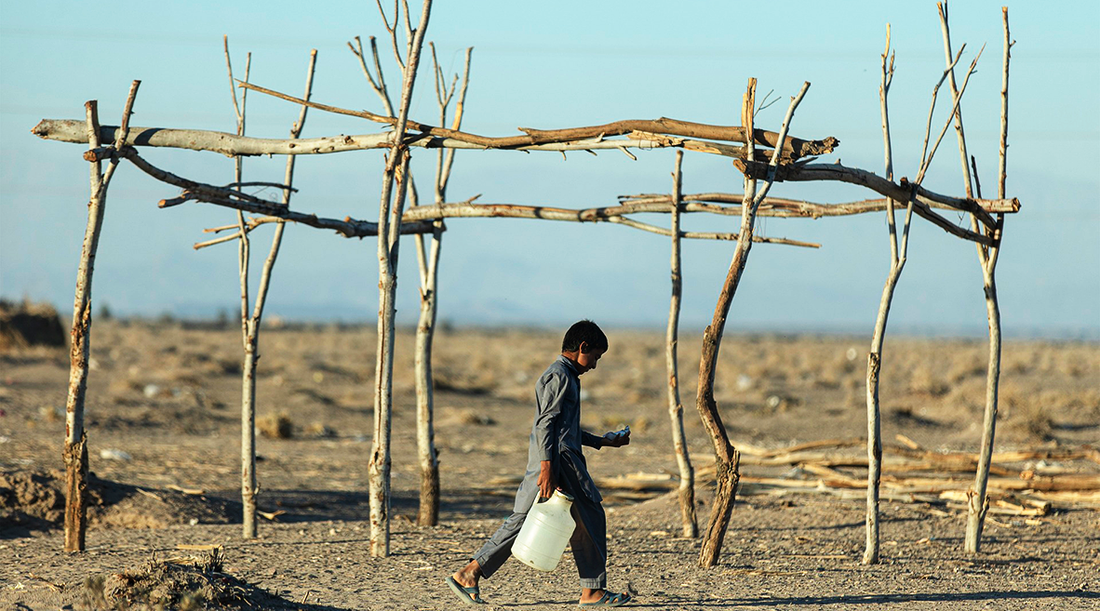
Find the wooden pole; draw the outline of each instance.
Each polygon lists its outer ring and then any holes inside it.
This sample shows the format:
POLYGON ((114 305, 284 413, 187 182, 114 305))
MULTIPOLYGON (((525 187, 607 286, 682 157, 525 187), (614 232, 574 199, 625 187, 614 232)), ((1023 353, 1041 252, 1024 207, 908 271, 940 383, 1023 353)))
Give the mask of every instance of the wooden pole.
POLYGON ((678 360, 677 356, 678 332, 682 293, 680 219, 682 174, 681 174, 683 151, 676 151, 672 199, 670 211, 672 240, 671 253, 671 294, 669 318, 666 336, 666 362, 668 377, 668 400, 672 439, 680 476, 679 490, 678 494, 681 512, 682 536, 689 538, 698 537, 698 529, 695 507, 695 477, 687 445, 683 419, 683 406, 681 402, 678 379, 678 360))
MULTIPOLYGON (((728 311, 745 263, 745 254, 752 244, 751 239, 739 239, 725 282, 720 293, 711 324, 705 330, 702 343, 696 406, 705 428, 711 437, 715 452, 716 489, 707 532, 704 537, 698 562, 701 567, 707 568, 717 564, 733 504, 738 481, 740 455, 730 442, 713 396, 714 381, 718 354, 728 311)), ((756 180, 746 175, 744 181, 740 238, 750 237, 754 221, 756 180)), ((750 78, 744 95, 741 114, 742 124, 748 132, 754 130, 754 119, 756 78, 750 78)), ((751 146, 747 152, 748 161, 753 161, 754 152, 751 146)))
MULTIPOLYGON (((716 459, 716 490, 709 527, 702 544, 699 560, 700 567, 712 567, 717 563, 732 510, 736 489, 740 476, 738 471, 740 455, 730 442, 721 420, 713 394, 717 358, 727 316, 751 248, 756 212, 774 181, 778 170, 779 152, 775 150, 767 170, 766 181, 760 192, 756 191, 756 179, 746 173, 740 233, 733 259, 717 302, 712 322, 705 330, 702 345, 696 405, 704 425, 714 444, 716 459)), ((750 77, 742 108, 742 122, 747 132, 754 131, 753 120, 756 80, 750 77)), ((784 139, 794 112, 810 86, 807 81, 790 103, 779 137, 780 142, 784 139)), ((747 153, 748 163, 752 163, 754 154, 751 148, 747 153)))
MULTIPOLYGON (((600 125, 547 130, 523 127, 517 128, 525 134, 520 136, 488 137, 433 126, 406 119, 407 128, 420 134, 478 148, 523 149, 545 145, 592 140, 598 142, 606 138, 635 134, 672 136, 670 143, 680 147, 688 138, 746 143, 751 139, 754 144, 779 149, 783 161, 792 161, 805 157, 830 153, 840 142, 834 137, 809 141, 760 130, 755 131, 752 138, 748 137, 748 131, 739 126, 718 126, 684 121, 663 117, 655 120, 622 120, 600 125)), ((316 103, 309 104, 316 109, 332 113, 363 118, 373 122, 396 125, 397 118, 359 110, 354 110, 316 103)), ((300 99, 253 84, 241 83, 242 87, 295 103, 303 103, 300 99)), ((706 142, 693 141, 699 150, 719 154, 731 154, 729 150, 719 153, 721 147, 710 148, 706 142)), ((655 140, 670 139, 659 137, 655 140)))
MULTIPOLYGON (((986 403, 983 418, 983 433, 974 486, 968 493, 968 514, 964 548, 967 553, 976 554, 980 551, 981 536, 989 503, 987 493, 990 466, 994 443, 998 404, 1001 346, 1000 314, 996 288, 995 273, 1002 235, 1003 215, 998 215, 998 228, 991 232, 994 241, 985 254, 980 248, 978 254, 983 274, 983 288, 986 302, 989 328, 989 359, 987 373, 986 403)), ((1007 7, 1002 7, 1004 36, 1002 72, 1000 143, 998 170, 998 193, 1005 193, 1008 116, 1008 86, 1011 43, 1007 7)))
MULTIPOLYGON (((862 560, 863 564, 876 564, 879 560, 879 523, 878 516, 882 455, 879 385, 883 349, 888 317, 896 286, 906 262, 909 231, 913 211, 912 197, 908 204, 899 248, 894 208, 896 201, 888 199, 887 217, 891 251, 891 262, 890 269, 881 297, 868 359, 866 385, 868 436, 867 448, 868 456, 868 466, 865 551, 862 560)), ((887 58, 890 54, 890 30, 888 24, 886 48, 881 57, 880 111, 882 119, 884 143, 885 173, 887 180, 893 180, 892 150, 887 99, 893 75, 894 62, 892 55, 887 65, 887 58)))
MULTIPOLYGON (((85 550, 86 533, 87 477, 89 466, 84 414, 89 364, 92 317, 92 283, 96 256, 106 205, 107 188, 119 162, 117 158, 112 158, 106 171, 101 173, 101 164, 98 160, 90 163, 90 198, 88 204, 88 218, 77 273, 71 334, 70 357, 70 375, 66 407, 66 433, 63 454, 66 476, 65 483, 64 552, 76 552, 85 550)), ((93 100, 85 103, 87 134, 90 149, 99 148, 99 123, 97 102, 93 100)), ((122 117, 119 140, 113 143, 118 148, 124 139, 140 81, 134 80, 131 85, 122 117)))
POLYGON ((408 147, 403 142, 422 45, 430 14, 431 0, 424 0, 419 25, 408 45, 400 107, 384 172, 382 194, 379 209, 378 253, 379 269, 379 299, 378 338, 374 406, 374 436, 368 468, 369 479, 371 530, 370 540, 371 556, 382 557, 389 556, 390 520, 390 444, 392 413, 392 378, 397 259, 402 210, 406 191, 409 158, 408 147), (393 190, 395 181, 397 185, 396 198, 393 190))
MULTIPOLYGON (((254 303, 250 305, 248 288, 250 247, 247 236, 251 228, 238 208, 238 230, 235 236, 239 242, 238 256, 242 299, 242 337, 244 354, 242 368, 241 456, 242 536, 247 540, 257 536, 257 509, 256 498, 259 493, 256 469, 255 434, 256 373, 260 356, 259 346, 261 322, 274 266, 280 249, 285 223, 281 218, 277 222, 268 255, 263 265, 254 303)), ((238 107, 226 37, 225 48, 227 66, 238 124, 238 135, 243 135, 245 120, 245 98, 238 107)), ((280 186, 283 194, 282 206, 288 209, 292 193, 295 156, 288 156, 283 182, 280 186)), ((304 124, 308 107, 303 106, 290 131, 290 139, 298 139, 304 124)), ((307 73, 305 98, 310 99, 316 59, 316 50, 312 50, 307 73)), ((241 160, 238 156, 235 165, 235 185, 243 187, 241 160)), ((250 53, 246 59, 245 79, 247 83, 250 66, 250 53)))
MULTIPOLYGON (((435 230, 432 234, 430 248, 425 254, 424 235, 416 237, 418 256, 421 263, 421 300, 416 342, 417 414, 418 455, 420 468, 420 498, 417 524, 432 527, 438 523, 440 500, 440 479, 438 454, 434 442, 434 405, 432 361, 432 350, 438 310, 438 270, 444 229, 442 219, 434 221, 435 230)), ((435 205, 442 205, 446 197, 446 191, 454 159, 455 149, 441 150, 436 155, 435 205)), ((432 53, 441 124, 446 124, 447 109, 455 89, 455 80, 446 92, 433 45, 432 53)), ((465 67, 452 125, 455 130, 460 128, 464 112, 464 103, 468 88, 472 48, 467 48, 465 56, 465 67)))
MULTIPOLYGON (((240 291, 240 320, 243 350, 241 416, 241 488, 242 510, 242 538, 251 539, 257 537, 256 510, 257 483, 255 441, 255 382, 257 339, 250 324, 248 283, 250 256, 250 244, 243 211, 237 209, 238 268, 240 291)), ((243 92, 239 103, 237 96, 227 36, 223 36, 224 54, 235 116, 237 136, 244 136, 246 125, 246 97, 243 92)), ((234 159, 234 184, 239 185, 243 182, 243 157, 236 155, 234 159)), ((244 76, 245 83, 249 79, 251 59, 251 53, 247 53, 244 76)))
MULTIPOLYGON (((647 130, 625 132, 621 138, 593 130, 603 126, 557 130, 561 135, 550 138, 511 137, 488 138, 494 145, 479 144, 476 138, 439 136, 426 132, 406 133, 405 144, 412 147, 482 150, 489 148, 530 151, 580 151, 679 148, 728 157, 743 157, 745 148, 712 141, 665 135, 659 130, 676 131, 666 124, 644 121, 618 123, 651 128, 647 130)), ((216 152, 227 155, 295 155, 328 154, 347 151, 388 148, 392 132, 354 135, 340 135, 292 141, 283 139, 241 137, 223 132, 147 127, 135 127, 125 144, 131 146, 165 147, 216 152)), ((40 137, 71 142, 86 142, 82 121, 44 119, 31 132, 40 137)), ((799 158, 798 151, 818 151, 812 155, 829 154, 840 143, 834 138, 827 138, 796 149, 782 149, 785 162, 799 158)), ((717 130, 702 130, 720 141, 726 137, 737 143, 743 135, 738 132, 729 132, 721 126, 709 126, 717 130)), ((247 85, 248 89, 271 95, 299 104, 307 101, 296 97, 283 95, 254 85, 247 85)), ((328 111, 332 108, 310 103, 310 107, 328 111)), ((102 125, 101 130, 109 133, 117 128, 102 125)), ((407 129, 415 130, 413 123, 407 129)))

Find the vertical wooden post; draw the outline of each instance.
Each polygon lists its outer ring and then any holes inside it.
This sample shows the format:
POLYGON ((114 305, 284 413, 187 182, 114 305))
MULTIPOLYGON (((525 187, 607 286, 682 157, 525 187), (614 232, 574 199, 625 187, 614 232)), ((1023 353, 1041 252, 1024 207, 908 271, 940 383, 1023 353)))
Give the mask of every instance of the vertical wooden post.
MULTIPOLYGON (((249 300, 248 283, 250 260, 250 242, 243 212, 237 210, 238 230, 238 267, 241 299, 240 316, 243 350, 241 416, 241 487, 242 509, 242 535, 246 540, 257 537, 256 518, 257 514, 256 499, 258 492, 256 469, 255 434, 255 378, 258 343, 258 338, 252 327, 249 315, 249 300)), ((236 135, 241 136, 245 135, 247 90, 243 91, 239 105, 233 74, 227 36, 223 36, 224 52, 236 119, 236 135)), ((243 157, 237 154, 234 158, 234 186, 239 189, 243 178, 243 157)), ((251 53, 247 53, 243 83, 249 81, 251 53)))
MULTIPOLYGON (((257 497, 259 493, 256 470, 255 433, 256 373, 260 356, 259 345, 262 316, 273 270, 281 245, 286 222, 277 221, 268 255, 265 261, 253 305, 249 315, 248 285, 250 249, 248 235, 250 228, 246 226, 243 214, 238 213, 239 269, 241 277, 242 311, 242 327, 244 356, 242 368, 241 457, 242 535, 247 540, 257 536, 257 497)), ((282 205, 289 208, 296 156, 288 155, 284 175, 282 205)), ((237 106, 235 87, 226 39, 226 57, 231 87, 234 87, 234 104, 238 119, 238 132, 243 135, 245 114, 243 94, 241 107, 237 106)), ((310 100, 317 52, 312 49, 307 72, 304 99, 310 100)), ((290 129, 290 140, 297 139, 304 127, 308 106, 302 105, 298 119, 290 129)), ((239 184, 242 179, 240 157, 236 157, 235 180, 239 184)), ((246 65, 245 82, 249 81, 250 53, 246 65)))
MULTIPOLYGON (((739 477, 739 454, 729 441, 713 396, 714 380, 718 354, 727 316, 746 264, 753 239, 755 221, 758 209, 773 184, 779 161, 780 146, 773 151, 767 178, 762 189, 757 193, 755 180, 745 175, 741 226, 733 259, 717 302, 712 322, 705 330, 702 345, 696 405, 704 426, 712 438, 716 457, 716 492, 707 533, 702 544, 699 560, 700 567, 713 567, 717 562, 730 518, 739 477)), ((747 159, 753 162, 755 141, 754 114, 756 79, 750 77, 742 108, 742 124, 749 135, 746 152, 747 159)), ((785 140, 792 116, 811 84, 806 82, 792 100, 777 138, 777 143, 785 140)))
MULTIPOLYGON (((696 405, 704 425, 711 437, 715 449, 716 489, 707 532, 703 540, 698 564, 705 568, 717 564, 733 505, 737 485, 739 481, 739 454, 730 442, 713 396, 713 388, 718 354, 729 309, 746 262, 746 256, 751 247, 756 208, 753 204, 755 197, 756 181, 745 175, 741 227, 733 259, 730 266, 715 309, 712 322, 705 330, 703 337, 696 405)), ((746 143, 747 159, 752 162, 754 155, 754 118, 756 78, 749 78, 741 113, 742 125, 749 136, 746 143)))
MULTIPOLYGON (((434 410, 432 352, 438 309, 438 270, 444 226, 442 220, 435 220, 430 249, 425 250, 425 236, 414 236, 420 266, 421 298, 416 340, 415 370, 417 394, 417 427, 418 459, 420 470, 420 492, 417 524, 424 526, 435 526, 438 522, 440 503, 440 480, 438 455, 434 442, 434 410)), ((455 149, 441 150, 436 155, 436 174, 434 184, 434 204, 441 205, 445 202, 447 186, 454 159, 455 149)), ((440 113, 440 125, 445 125, 448 105, 454 92, 454 83, 447 92, 432 45, 432 53, 437 96, 440 113)), ((464 102, 468 88, 472 48, 467 48, 463 82, 456 105, 456 111, 451 128, 459 131, 463 116, 464 102)))
POLYGON ((417 438, 420 479, 419 505, 417 523, 423 526, 435 526, 438 522, 440 499, 440 483, 438 455, 434 443, 434 407, 432 363, 431 359, 438 305, 438 287, 437 276, 442 234, 442 221, 435 221, 436 230, 432 233, 430 254, 426 257, 426 273, 422 279, 421 302, 416 338, 415 372, 417 383, 417 438))
MULTIPOLYGON (((912 199, 908 202, 903 230, 899 248, 895 217, 895 200, 887 198, 887 217, 891 251, 891 266, 882 294, 868 357, 866 391, 868 434, 868 472, 865 551, 862 560, 862 564, 876 564, 879 559, 879 525, 878 516, 882 453, 879 388, 879 380, 887 322, 895 289, 906 262, 909 231, 912 214, 912 199)), ((887 101, 889 89, 893 74, 893 56, 887 65, 887 58, 890 54, 890 30, 888 24, 886 45, 881 62, 880 107, 884 141, 885 177, 893 181, 892 149, 887 101)))
MULTIPOLYGON (((91 284, 95 256, 104 215, 106 191, 103 187, 100 161, 92 161, 90 165, 91 170, 87 225, 78 269, 72 323, 70 349, 70 377, 66 409, 66 434, 63 456, 66 472, 66 501, 64 521, 64 550, 68 552, 83 551, 85 546, 88 458, 84 425, 84 408, 88 371, 88 359, 90 351, 91 309, 91 284)), ((99 147, 99 121, 96 101, 92 100, 85 103, 90 149, 99 147)))
POLYGON ((682 536, 692 538, 699 536, 695 508, 695 477, 687 445, 683 419, 683 406, 681 402, 678 380, 677 348, 678 344, 678 327, 681 305, 682 287, 681 264, 681 236, 680 225, 682 176, 681 172, 683 153, 677 149, 673 177, 673 189, 672 206, 670 211, 672 240, 671 253, 671 294, 669 318, 666 336, 666 364, 668 376, 668 402, 673 444, 680 474, 679 499, 681 514, 682 536))
POLYGON ((424 0, 420 21, 413 37, 409 44, 400 106, 385 167, 379 213, 378 251, 379 271, 379 305, 374 404, 374 436, 368 468, 369 478, 372 556, 380 557, 389 556, 390 520, 390 446, 392 411, 393 336, 395 331, 395 309, 397 262, 401 217, 405 197, 408 172, 409 154, 404 138, 419 59, 430 14, 431 0, 424 0), (393 194, 395 180, 397 184, 396 199, 393 194))
MULTIPOLYGON (((1003 231, 1004 215, 998 214, 996 229, 987 232, 994 240, 988 251, 977 250, 983 274, 983 289, 986 301, 989 330, 989 359, 987 373, 987 387, 982 439, 974 485, 968 492, 968 514, 964 548, 967 553, 975 554, 979 552, 985 515, 988 508, 987 486, 995 435, 998 401, 1001 349, 1000 315, 996 289, 995 274, 1003 231)), ((1004 199, 1005 189, 1008 118, 1008 92, 1010 51, 1011 45, 1007 6, 1002 8, 1004 37, 1002 74, 1000 147, 998 169, 998 196, 1004 199)))
MULTIPOLYGON (((92 283, 96 256, 106 205, 107 188, 119 162, 117 156, 112 156, 106 172, 101 172, 101 163, 93 157, 90 164, 90 198, 88 204, 88 219, 77 273, 71 334, 70 357, 70 375, 66 406, 66 435, 63 450, 63 458, 66 474, 65 487, 66 499, 64 519, 64 551, 76 552, 85 550, 86 532, 87 477, 89 467, 86 432, 84 426, 84 413, 89 365, 92 313, 92 283)), ((85 103, 89 150, 97 149, 100 145, 97 101, 92 100, 85 103)), ((114 146, 115 153, 125 141, 131 112, 140 82, 135 79, 131 86, 114 146)))

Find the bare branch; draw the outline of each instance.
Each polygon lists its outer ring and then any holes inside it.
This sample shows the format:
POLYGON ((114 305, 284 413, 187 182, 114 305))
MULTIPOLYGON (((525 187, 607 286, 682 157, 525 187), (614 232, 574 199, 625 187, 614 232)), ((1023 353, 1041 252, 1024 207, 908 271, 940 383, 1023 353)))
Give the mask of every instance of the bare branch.
POLYGON ((238 125, 243 124, 243 117, 241 109, 238 103, 235 84, 232 67, 227 35, 223 35, 223 42, 224 54, 226 62, 227 71, 230 82, 232 101, 236 119, 238 125))
MULTIPOLYGON (((651 132, 685 137, 724 141, 745 142, 746 132, 741 126, 718 126, 664 118, 653 120, 622 120, 607 124, 583 127, 546 130, 519 127, 525 136, 490 137, 475 135, 424 124, 409 120, 407 129, 438 137, 451 138, 490 148, 516 148, 533 145, 573 141, 586 138, 608 137, 628 134, 633 131, 651 132)), ((782 150, 793 159, 832 152, 839 143, 834 137, 821 140, 808 141, 795 138, 784 139, 782 150)), ((362 118, 378 123, 395 124, 396 118, 365 111, 351 110, 323 104, 309 103, 314 108, 337 114, 362 118)), ((304 103, 301 99, 253 84, 240 83, 239 86, 298 104, 304 103)), ((764 146, 775 147, 780 141, 777 133, 754 129, 753 143, 764 146)))
MULTIPOLYGON (((464 116, 464 106, 468 88, 473 47, 466 48, 465 61, 461 87, 455 108, 455 114, 451 125, 451 129, 458 131, 461 127, 462 120, 464 116)), ((445 192, 445 188, 448 183, 454 159, 455 149, 451 148, 447 152, 442 169, 438 176, 437 180, 445 192)))
MULTIPOLYGON (((773 153, 769 166, 768 176, 764 185, 760 192, 753 197, 752 204, 754 209, 759 206, 774 183, 775 174, 780 160, 780 149, 776 148, 773 153)), ((788 109, 778 136, 777 141, 781 142, 786 140, 790 122, 796 109, 810 86, 810 83, 806 80, 797 95, 793 97, 788 109)), ((753 213, 755 216, 755 209, 753 213)))
MULTIPOLYGON (((325 154, 390 147, 390 134, 344 135, 298 140, 243 137, 216 131, 137 127, 124 143, 130 146, 145 146, 216 152, 228 156, 325 154)), ((744 155, 743 148, 706 141, 690 140, 631 131, 628 139, 605 139, 600 135, 587 139, 510 147, 508 150, 539 151, 606 150, 676 148, 738 158, 744 155)), ((452 130, 432 130, 459 134, 464 140, 426 135, 407 135, 404 145, 412 147, 481 150, 498 147, 477 143, 486 139, 452 130)), ((87 143, 87 135, 83 121, 44 119, 31 132, 44 139, 75 143, 87 143)), ((116 127, 102 125, 99 136, 104 140, 114 140, 116 127)), ((100 159, 110 158, 110 150, 97 150, 100 159)), ((415 122, 411 122, 410 129, 415 131, 415 122)))
POLYGON ((923 146, 920 157, 921 161, 920 167, 924 168, 927 164, 926 160, 927 156, 927 149, 930 136, 932 123, 938 92, 938 90, 961 58, 962 53, 965 48, 965 43, 957 53, 953 61, 949 61, 949 65, 943 72, 939 80, 933 89, 928 117, 926 123, 926 128, 923 146))
MULTIPOLYGON (((933 212, 930 203, 934 201, 962 211, 974 214, 991 228, 997 225, 991 216, 973 199, 949 197, 932 192, 903 178, 900 185, 887 180, 868 171, 836 164, 809 164, 801 165, 780 166, 776 174, 776 181, 790 180, 799 182, 821 180, 828 180, 864 186, 887 197, 902 201, 914 200, 917 213, 957 236, 987 244, 990 239, 959 228, 933 212)), ((769 166, 758 162, 735 160, 734 165, 743 172, 759 177, 767 176, 769 166)), ((1021 207, 1017 199, 1007 200, 994 200, 998 206, 1006 205, 1017 211, 1021 207)))
MULTIPOLYGON (((112 148, 116 150, 121 149, 122 145, 130 131, 129 123, 137 93, 141 80, 133 80, 124 107, 119 129, 117 130, 112 148)), ((113 157, 106 170, 103 174, 97 198, 105 199, 107 189, 112 177, 118 166, 118 160, 113 157)))
MULTIPOLYGON (((331 229, 347 237, 361 237, 375 236, 379 233, 377 224, 367 221, 360 221, 347 217, 342 221, 292 211, 279 204, 264 200, 239 192, 189 180, 160 169, 147 162, 132 147, 126 147, 120 152, 121 157, 128 159, 143 172, 158 180, 187 190, 178 199, 208 203, 243 211, 275 217, 323 229, 331 229)), ((402 226, 402 234, 413 234, 430 232, 434 230, 430 223, 410 223, 402 226)))
POLYGON ((958 110, 969 79, 975 70, 978 61, 984 49, 984 44, 972 62, 957 96, 955 97, 952 112, 944 126, 935 144, 924 161, 915 182, 918 184, 922 182, 924 176, 938 147, 958 110))
MULTIPOLYGON (((974 197, 970 169, 967 162, 969 156, 967 149, 961 105, 954 114, 954 120, 957 136, 966 197, 974 197)), ((951 56, 951 43, 949 26, 947 16, 947 8, 945 4, 937 3, 940 20, 946 58, 949 64, 951 56)), ((954 100, 961 96, 956 84, 953 67, 948 69, 948 83, 954 100)), ((973 229, 977 230, 975 222, 973 229)))
MULTIPOLYGON (((263 265, 252 316, 255 325, 259 325, 269 288, 273 268, 277 259, 286 223, 278 223, 275 230, 268 256, 263 265)), ((307 100, 311 97, 313 80, 316 66, 317 50, 313 49, 310 54, 310 59, 308 64, 304 95, 307 100)), ((293 124, 290 130, 290 139, 297 139, 304 128, 308 107, 302 106, 297 119, 293 124)), ((287 186, 293 184, 296 156, 287 156, 284 179, 287 186)), ((282 206, 289 208, 291 197, 294 190, 289 188, 282 191, 282 206)), ((249 231, 242 226, 242 233, 249 231)))
POLYGON ((347 43, 349 48, 358 59, 364 75, 368 80, 371 87, 381 99, 384 109, 388 115, 393 116, 393 109, 385 83, 379 60, 375 37, 370 37, 370 42, 374 65, 379 78, 376 82, 367 65, 360 37, 356 36, 354 39, 357 46, 353 46, 350 42, 347 43))
MULTIPOLYGON (((669 213, 668 203, 625 204, 617 206, 582 209, 573 209, 510 204, 476 204, 464 202, 438 205, 427 205, 409 209, 403 213, 403 223, 450 218, 514 218, 579 222, 606 222, 619 224, 659 235, 671 237, 672 231, 668 229, 624 218, 627 214, 644 212, 655 213, 669 213)), ((738 234, 706 232, 681 232, 681 237, 691 239, 736 240, 738 234)), ((769 238, 754 236, 754 242, 780 244, 818 248, 819 244, 779 238, 769 238)))
POLYGON ((1007 7, 1002 7, 1004 38, 1001 99, 1000 143, 999 152, 998 179, 998 198, 1004 199, 1005 195, 1006 165, 1008 125, 1008 99, 1010 51, 1015 42, 1010 40, 1010 34, 1007 7))
POLYGON ((284 191, 288 191, 296 193, 298 189, 286 184, 280 183, 261 181, 245 181, 243 182, 233 182, 225 185, 226 188, 255 187, 261 186, 264 187, 273 187, 284 191))
MULTIPOLYGON (((758 209, 758 216, 793 218, 817 218, 871 213, 886 210, 888 197, 841 203, 818 203, 782 198, 766 197, 758 209)), ((721 215, 740 215, 740 202, 744 195, 733 193, 704 193, 684 195, 684 212, 706 212, 721 215)), ((620 196, 620 201, 625 204, 638 204, 637 212, 657 212, 670 201, 667 194, 620 196), (654 206, 642 208, 642 204, 654 206)), ((1015 200, 995 200, 975 199, 973 203, 990 213, 1012 213, 1019 211, 1019 203, 1015 200)), ((946 205, 923 197, 928 207, 936 209, 959 210, 954 206, 946 205)))

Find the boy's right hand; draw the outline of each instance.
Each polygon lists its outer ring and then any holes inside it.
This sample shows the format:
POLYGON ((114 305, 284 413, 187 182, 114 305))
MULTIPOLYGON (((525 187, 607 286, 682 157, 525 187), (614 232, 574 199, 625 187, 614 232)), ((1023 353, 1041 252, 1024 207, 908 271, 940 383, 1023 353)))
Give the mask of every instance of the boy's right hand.
POLYGON ((555 489, 555 484, 551 466, 551 461, 545 460, 540 462, 540 472, 537 480, 537 484, 539 489, 539 500, 545 500, 552 496, 555 489))

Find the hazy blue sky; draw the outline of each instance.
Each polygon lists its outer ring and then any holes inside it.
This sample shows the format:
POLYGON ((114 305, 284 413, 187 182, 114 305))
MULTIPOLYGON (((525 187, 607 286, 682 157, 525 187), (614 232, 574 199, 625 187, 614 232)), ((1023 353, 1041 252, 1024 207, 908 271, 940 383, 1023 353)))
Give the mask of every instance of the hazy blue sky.
MULTIPOLYGON (((932 88, 944 66, 942 39, 934 2, 438 2, 427 31, 448 74, 460 70, 464 47, 475 47, 465 129, 488 135, 513 135, 517 126, 554 128, 660 116, 736 125, 747 77, 782 99, 758 116, 757 126, 778 130, 789 99, 805 80, 813 84, 793 121, 791 133, 805 138, 838 137, 842 144, 830 160, 882 173, 883 158, 877 91, 886 24, 892 23, 897 70, 891 96, 896 175, 914 177, 932 88)), ((232 131, 235 124, 220 41, 228 33, 238 72, 252 51, 252 82, 279 90, 300 93, 310 48, 319 49, 314 99, 337 106, 381 110, 345 42, 385 33, 373 2, 193 2, 5 2, 0 13, 0 296, 49 301, 69 312, 89 192, 82 146, 38 140, 29 131, 41 118, 82 118, 84 100, 99 99, 102 122, 116 124, 131 79, 142 79, 132 124, 232 131)), ((1008 189, 1025 207, 1008 221, 997 275, 1006 334, 1099 338, 1100 332, 1100 8, 1093 0, 1073 2, 1019 2, 1009 5, 1013 39, 1008 189)), ((619 226, 490 219, 449 220, 441 268, 441 319, 457 323, 558 325, 585 316, 615 326, 663 326, 669 305, 668 239, 619 226)), ((232 244, 193 252, 204 228, 233 222, 234 212, 198 203, 160 211, 155 202, 176 192, 124 164, 112 183, 94 283, 95 302, 122 314, 208 316, 239 307, 236 249, 232 244)), ((888 266, 888 243, 883 214, 858 218, 766 221, 763 234, 823 243, 820 251, 757 244, 732 310, 729 329, 847 330, 870 333, 888 266)), ((459 152, 448 199, 572 207, 610 206, 620 194, 669 191, 674 153, 641 151, 636 162, 617 152, 589 154, 459 152)), ((287 229, 267 312, 292 318, 372 320, 377 308, 375 244, 299 226, 287 229)), ((890 323, 896 331, 984 334, 985 309, 975 248, 918 219, 890 323)), ((971 153, 977 156, 985 196, 995 194, 1002 42, 1000 2, 971 1, 952 4, 953 46, 967 45, 962 66, 987 44, 963 104, 971 153)), ((382 153, 359 152, 299 158, 294 209, 326 216, 376 220, 382 153)), ((686 243, 683 323, 690 328, 706 325, 734 249, 732 243, 686 243)), ((222 184, 232 179, 232 161, 216 154, 152 149, 145 153, 151 162, 197 180, 222 184)), ((741 177, 726 159, 689 152, 684 161, 684 192, 741 191, 741 177)), ((251 94, 248 109, 250 136, 285 137, 297 107, 251 94)), ((939 193, 962 193, 956 140, 949 134, 924 184, 939 193)), ((771 194, 834 203, 874 196, 854 186, 779 183, 771 194)), ((379 131, 375 124, 311 111, 303 137, 379 131)), ((399 280, 401 321, 415 320, 417 280, 411 243, 405 243, 399 280)), ((413 118, 432 124, 438 117, 428 70, 418 79, 413 118)), ((283 159, 246 161, 246 180, 282 180, 283 159)), ((736 231, 737 219, 696 216, 685 221, 689 229, 736 231)), ((415 168, 426 184, 434 156, 414 151, 415 168)), ((257 267, 268 246, 269 228, 253 233, 257 267)), ((942 96, 935 124, 943 125, 946 96, 942 96)), ((387 54, 389 82, 400 79, 387 54)))

